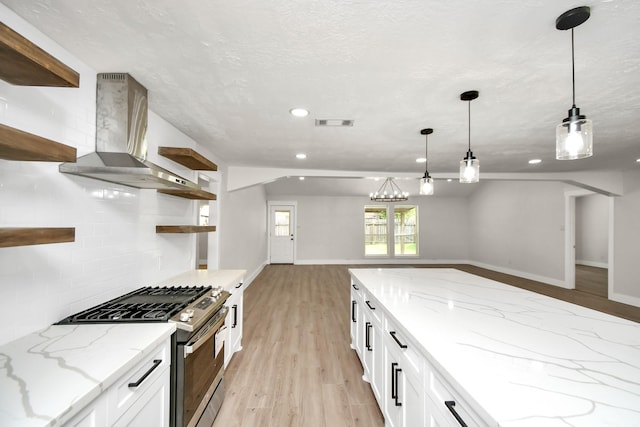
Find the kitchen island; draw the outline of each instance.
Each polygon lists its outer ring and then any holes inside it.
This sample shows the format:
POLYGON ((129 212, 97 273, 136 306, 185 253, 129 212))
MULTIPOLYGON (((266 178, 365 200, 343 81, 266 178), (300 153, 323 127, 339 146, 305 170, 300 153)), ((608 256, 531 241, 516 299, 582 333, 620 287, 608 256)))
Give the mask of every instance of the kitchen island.
MULTIPOLYGON (((130 373, 137 378, 149 370, 149 366, 140 366, 148 358, 161 360, 154 372, 145 381, 144 386, 165 379, 168 387, 170 361, 169 340, 176 328, 174 323, 130 324, 83 325, 55 325, 0 346, 0 425, 4 427, 16 426, 25 427, 58 426, 70 420, 117 385, 118 381, 130 373)), ((118 402, 111 407, 112 416, 121 409, 122 405, 118 402)), ((106 406, 100 409, 102 415, 107 410, 106 406)))
POLYGON ((456 415, 469 425, 511 426, 625 426, 640 425, 640 324, 456 270, 455 269, 351 269, 352 284, 351 345, 356 349, 365 369, 364 379, 370 382, 388 425, 462 425, 456 415))

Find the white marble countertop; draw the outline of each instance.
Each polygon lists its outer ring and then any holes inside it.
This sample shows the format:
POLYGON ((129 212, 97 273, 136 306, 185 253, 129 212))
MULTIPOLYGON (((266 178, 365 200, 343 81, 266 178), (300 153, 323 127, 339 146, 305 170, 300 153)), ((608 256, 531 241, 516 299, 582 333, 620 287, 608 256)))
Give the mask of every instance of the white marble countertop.
POLYGON ((175 330, 175 323, 134 324, 129 323, 102 325, 55 325, 0 346, 0 425, 4 427, 14 426, 27 427, 60 425, 78 412, 140 361, 151 351, 169 337, 175 330))
POLYGON ((476 406, 479 413, 490 415, 495 425, 512 427, 537 426, 640 426, 640 324, 453 269, 350 269, 352 274, 389 312, 419 344, 426 359, 440 370, 445 378, 460 391, 465 390, 463 397, 476 406))
POLYGON ((156 284, 160 286, 206 286, 221 287, 230 292, 234 289, 237 284, 243 281, 246 274, 246 270, 213 270, 200 269, 196 270, 191 270, 156 284))

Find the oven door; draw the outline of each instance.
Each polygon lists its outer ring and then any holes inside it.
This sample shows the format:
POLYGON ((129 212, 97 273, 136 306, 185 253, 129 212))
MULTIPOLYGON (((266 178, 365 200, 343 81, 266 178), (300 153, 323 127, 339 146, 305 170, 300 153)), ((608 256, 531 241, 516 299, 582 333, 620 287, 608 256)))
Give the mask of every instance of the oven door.
POLYGON ((224 334, 220 332, 223 327, 228 308, 223 307, 201 328, 185 343, 177 343, 177 370, 176 385, 177 389, 176 426, 196 426, 204 412, 210 413, 215 409, 214 418, 221 403, 223 390, 224 334))

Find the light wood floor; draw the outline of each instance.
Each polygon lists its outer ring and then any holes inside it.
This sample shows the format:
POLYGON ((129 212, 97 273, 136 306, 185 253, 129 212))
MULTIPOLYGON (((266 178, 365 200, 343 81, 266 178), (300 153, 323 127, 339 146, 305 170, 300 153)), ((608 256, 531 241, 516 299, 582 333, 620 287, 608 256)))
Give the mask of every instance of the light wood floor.
MULTIPOLYGON (((372 268, 372 265, 363 266, 327 265, 317 266, 269 265, 244 292, 244 325, 243 350, 234 355, 225 374, 226 399, 213 427, 241 426, 284 427, 384 426, 384 422, 368 383, 361 380, 362 368, 354 351, 350 349, 349 324, 349 267, 372 268)), ((564 289, 468 265, 416 265, 415 268, 451 267, 639 322, 640 308, 614 302, 590 293, 564 289)), ((380 265, 384 267, 411 267, 406 265, 380 265)))
POLYGON ((575 276, 575 286, 576 290, 600 296, 600 297, 607 298, 608 294, 608 270, 604 268, 600 268, 582 265, 576 265, 575 276))
POLYGON ((309 427, 364 426, 368 427, 383 426, 384 422, 368 383, 362 381, 362 368, 354 351, 350 349, 349 324, 349 275, 345 266, 307 266, 269 265, 244 292, 244 305, 243 350, 234 355, 225 374, 225 400, 213 426, 219 427, 244 426, 277 427, 294 426, 309 427))

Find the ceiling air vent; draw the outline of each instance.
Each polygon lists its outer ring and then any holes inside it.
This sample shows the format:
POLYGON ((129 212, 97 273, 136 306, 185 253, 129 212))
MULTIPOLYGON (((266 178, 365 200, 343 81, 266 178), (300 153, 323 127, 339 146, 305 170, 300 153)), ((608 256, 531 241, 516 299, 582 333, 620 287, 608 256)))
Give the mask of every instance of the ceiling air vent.
POLYGON ((354 120, 336 119, 315 119, 315 126, 320 127, 352 127, 354 123, 354 120))

